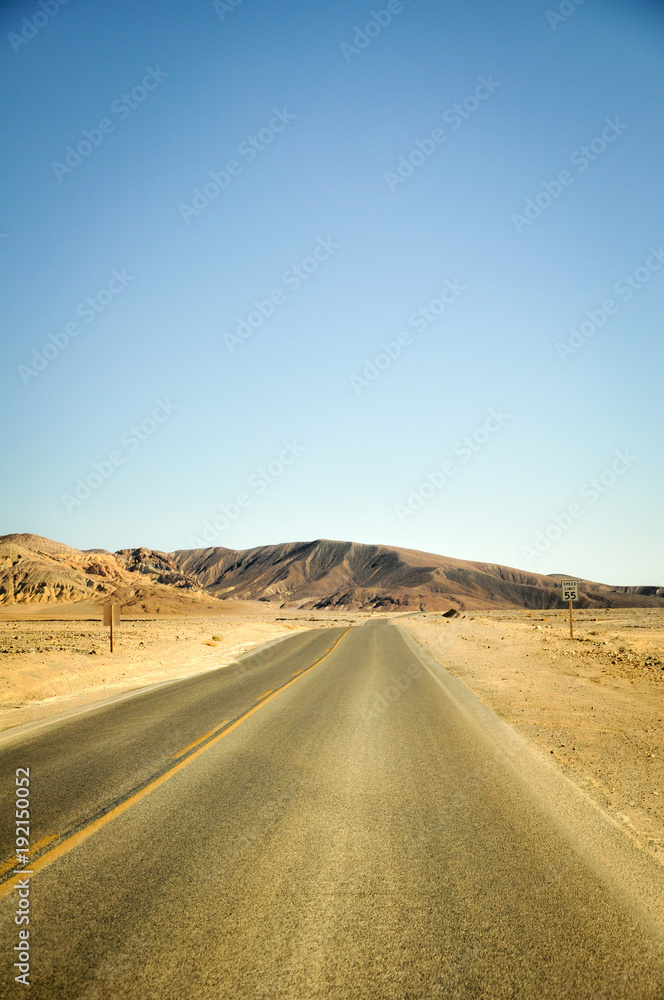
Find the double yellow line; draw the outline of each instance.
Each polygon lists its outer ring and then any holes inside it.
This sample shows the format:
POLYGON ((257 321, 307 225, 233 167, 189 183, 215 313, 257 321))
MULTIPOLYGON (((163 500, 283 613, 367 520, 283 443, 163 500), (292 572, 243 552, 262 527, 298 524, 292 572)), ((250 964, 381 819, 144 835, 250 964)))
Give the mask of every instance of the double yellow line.
MULTIPOLYGON (((348 627, 337 639, 326 653, 308 667, 302 670, 282 686, 266 694, 246 712, 219 732, 220 725, 195 741, 174 756, 182 758, 165 772, 77 832, 67 837, 28 866, 27 870, 32 878, 59 858, 67 854, 109 823, 121 815, 152 792, 164 784, 180 771, 237 728, 252 715, 282 692, 286 690, 330 655, 347 632, 348 627), (197 746, 190 754, 186 752, 197 746)), ((14 890, 14 880, 10 879, 0 887, 0 899, 4 898, 14 890)), ((45 842, 57 838, 51 837, 42 839, 35 847, 43 846, 45 842)), ((17 867, 15 876, 21 879, 22 871, 17 867)), ((4 867, 5 871, 13 866, 13 862, 8 862, 4 867)))

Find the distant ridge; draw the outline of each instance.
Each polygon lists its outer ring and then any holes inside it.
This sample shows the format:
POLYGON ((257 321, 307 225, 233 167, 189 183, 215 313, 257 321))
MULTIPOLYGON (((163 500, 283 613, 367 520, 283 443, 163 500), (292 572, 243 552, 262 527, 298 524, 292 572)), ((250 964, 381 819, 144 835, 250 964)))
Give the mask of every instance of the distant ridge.
MULTIPOLYGON (((164 553, 147 548, 125 549, 112 553, 102 549, 80 550, 31 533, 0 536, 0 604, 93 601, 101 604, 114 595, 124 606, 175 613, 191 611, 219 600, 262 601, 275 607, 399 611, 510 608, 544 609, 560 606, 560 582, 564 574, 543 575, 490 563, 471 562, 403 548, 322 539, 235 550, 218 547, 164 553)), ((617 587, 581 580, 579 607, 664 607, 664 587, 617 587)))
MULTIPOLYGON (((172 555, 180 568, 198 579, 208 592, 218 597, 248 600, 265 599, 313 609, 336 607, 391 610, 436 610, 509 607, 540 608, 560 606, 560 581, 565 574, 546 576, 490 563, 472 562, 402 548, 319 539, 315 541, 265 546, 240 551, 218 548, 176 551, 172 555)), ((612 587, 583 580, 581 606, 664 606, 664 587, 612 587)))

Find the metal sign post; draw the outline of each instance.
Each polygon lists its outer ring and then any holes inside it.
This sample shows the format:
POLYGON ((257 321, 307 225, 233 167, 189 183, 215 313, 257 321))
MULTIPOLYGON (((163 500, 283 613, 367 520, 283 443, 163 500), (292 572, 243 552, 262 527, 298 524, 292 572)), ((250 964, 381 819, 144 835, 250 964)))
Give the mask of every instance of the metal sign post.
POLYGON ((573 580, 561 580, 562 594, 562 601, 569 601, 569 611, 570 637, 573 638, 573 601, 577 601, 579 596, 579 581, 573 580))
POLYGON ((103 621, 104 625, 110 628, 110 652, 113 653, 113 627, 119 625, 120 619, 120 606, 117 604, 112 604, 110 605, 103 605, 104 617, 103 621))

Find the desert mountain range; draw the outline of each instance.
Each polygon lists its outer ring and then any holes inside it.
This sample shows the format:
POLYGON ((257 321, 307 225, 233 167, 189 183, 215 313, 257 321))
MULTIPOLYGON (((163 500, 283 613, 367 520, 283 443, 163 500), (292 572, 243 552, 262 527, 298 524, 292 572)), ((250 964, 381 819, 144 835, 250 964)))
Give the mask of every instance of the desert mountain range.
MULTIPOLYGON (((14 604, 91 602, 101 604, 112 598, 136 613, 191 613, 218 605, 223 614, 223 601, 262 601, 276 608, 333 609, 399 611, 508 608, 544 609, 560 606, 560 581, 564 574, 542 575, 495 564, 466 561, 397 547, 325 540, 279 544, 242 550, 214 547, 165 553, 146 548, 123 549, 113 553, 99 549, 83 551, 33 534, 0 535, 0 605, 14 604)), ((581 581, 579 607, 664 607, 664 589, 653 586, 624 587, 581 581)))

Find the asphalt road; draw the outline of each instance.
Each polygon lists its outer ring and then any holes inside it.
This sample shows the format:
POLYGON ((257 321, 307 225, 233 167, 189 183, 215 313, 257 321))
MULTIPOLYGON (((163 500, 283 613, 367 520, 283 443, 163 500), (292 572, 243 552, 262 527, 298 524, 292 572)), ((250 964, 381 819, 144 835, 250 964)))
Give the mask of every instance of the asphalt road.
MULTIPOLYGON (((517 738, 392 625, 379 623, 299 634, 226 670, 210 672, 0 739, 2 859, 12 858, 14 774, 17 767, 30 767, 32 856, 30 887, 30 980, 32 997, 96 1000, 111 998, 403 1000, 450 998, 590 1000, 657 1000, 664 997, 664 953, 656 920, 660 872, 602 820, 581 816, 588 807, 532 760, 517 738)), ((0 905, 0 997, 15 997, 23 987, 14 983, 17 893, 8 881, 0 905)))

